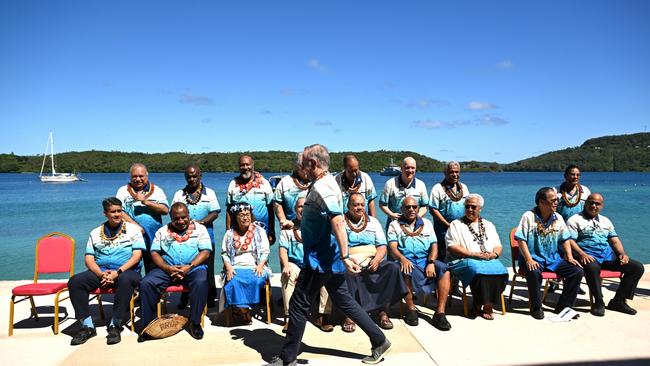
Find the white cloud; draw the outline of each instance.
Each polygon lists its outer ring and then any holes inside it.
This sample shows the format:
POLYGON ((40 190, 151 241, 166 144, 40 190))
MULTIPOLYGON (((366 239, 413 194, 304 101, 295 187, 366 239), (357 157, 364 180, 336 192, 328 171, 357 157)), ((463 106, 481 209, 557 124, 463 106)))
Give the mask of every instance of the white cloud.
POLYGON ((326 67, 317 59, 310 59, 308 62, 308 66, 320 72, 324 72, 326 71, 326 67))
POLYGON ((470 121, 463 120, 459 120, 448 122, 450 121, 428 120, 417 120, 412 122, 411 126, 412 128, 435 129, 452 129, 457 127, 466 125, 470 124, 470 121))
POLYGON ((314 121, 314 126, 321 127, 326 127, 333 126, 333 123, 329 121, 316 121, 315 123, 314 121))
POLYGON ((180 103, 186 104, 199 105, 214 105, 214 102, 212 98, 207 96, 194 95, 190 92, 185 92, 187 93, 182 94, 179 99, 180 103))
POLYGON ((478 101, 472 101, 467 105, 467 109, 472 110, 488 110, 497 108, 497 106, 493 104, 488 102, 478 101))
POLYGON ((497 126, 509 124, 509 121, 499 116, 490 114, 487 114, 477 119, 476 122, 480 125, 488 125, 497 126))
POLYGON ((512 69, 516 66, 515 65, 511 60, 503 60, 497 64, 497 67, 503 69, 512 69))
POLYGON ((405 106, 409 108, 424 108, 422 109, 428 108, 434 106, 443 106, 448 105, 448 102, 443 100, 429 99, 421 99, 419 100, 405 103, 405 106))

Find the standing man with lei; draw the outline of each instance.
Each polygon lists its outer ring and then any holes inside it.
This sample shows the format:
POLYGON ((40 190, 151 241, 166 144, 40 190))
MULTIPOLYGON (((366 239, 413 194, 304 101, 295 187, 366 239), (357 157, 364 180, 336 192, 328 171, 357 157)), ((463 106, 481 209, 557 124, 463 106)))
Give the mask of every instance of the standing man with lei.
POLYGON ((581 213, 584 208, 584 202, 591 193, 588 187, 580 184, 580 179, 581 173, 580 168, 576 165, 569 165, 565 170, 564 177, 565 181, 556 189, 558 201, 559 199, 557 212, 561 215, 565 222, 573 215, 581 213))
POLYGON ((275 214, 279 222, 281 229, 289 229, 293 227, 293 221, 296 217, 295 205, 298 199, 306 196, 310 183, 302 167, 302 153, 297 153, 293 173, 285 176, 279 181, 274 191, 273 204, 275 210, 275 214))
POLYGON ((163 226, 162 221, 162 216, 169 213, 168 203, 167 198, 163 190, 149 181, 147 167, 140 163, 134 163, 130 169, 130 182, 118 189, 116 196, 122 203, 123 209, 122 216, 125 221, 138 225, 141 227, 147 250, 143 255, 143 259, 146 273, 153 266, 149 252, 151 244, 157 230, 163 226))
POLYGON ((460 181, 460 164, 456 161, 451 161, 446 164, 444 171, 444 178, 441 182, 434 185, 431 191, 429 202, 429 210, 433 219, 435 233, 438 240, 438 259, 442 261, 446 260, 446 234, 451 222, 464 216, 465 212, 464 207, 464 203, 467 197, 470 193, 467 186, 460 181))
POLYGON ((377 217, 375 205, 375 201, 377 194, 372 180, 368 174, 360 170, 358 160, 355 155, 351 154, 345 156, 343 160, 344 170, 336 175, 335 178, 342 192, 343 198, 343 207, 346 212, 348 208, 348 202, 350 195, 357 193, 362 195, 366 203, 365 211, 372 217, 377 217))
POLYGON ((372 354, 362 359, 364 363, 375 364, 381 361, 383 357, 390 349, 391 345, 382 332, 350 294, 344 272, 359 273, 361 268, 350 259, 343 216, 342 195, 333 176, 328 173, 330 159, 327 147, 318 144, 305 147, 303 154, 303 165, 312 183, 305 200, 303 211, 303 219, 300 226, 303 240, 305 267, 300 272, 289 306, 289 325, 285 343, 279 356, 271 360, 271 366, 295 365, 312 301, 324 284, 335 306, 354 321, 370 337, 372 354))
MULTIPOLYGON (((254 159, 246 154, 239 157, 239 165, 240 175, 236 176, 229 184, 226 197, 226 205, 228 210, 234 205, 238 203, 245 202, 251 205, 253 216, 257 218, 258 223, 262 224, 267 234, 270 245, 275 242, 275 220, 273 208, 273 190, 269 182, 259 173, 254 170, 254 159)), ((226 230, 231 229, 230 215, 226 215, 226 230)))
POLYGON ((410 157, 405 157, 401 164, 401 175, 390 179, 385 183, 384 188, 379 200, 380 209, 387 215, 386 229, 392 221, 400 219, 403 200, 407 197, 411 197, 415 198, 419 208, 417 213, 419 217, 424 217, 427 211, 428 201, 428 194, 425 183, 415 177, 416 171, 416 162, 414 158, 410 157))
MULTIPOLYGON (((142 280, 140 284, 141 308, 143 329, 156 317, 156 305, 160 298, 161 293, 170 285, 183 285, 189 287, 189 297, 191 306, 188 331, 193 338, 201 339, 204 333, 200 324, 208 293, 207 267, 204 263, 209 256, 211 249, 210 237, 205 226, 190 219, 189 212, 185 204, 178 202, 171 206, 171 222, 158 230, 151 247, 151 256, 155 267, 142 280)), ((148 340, 148 336, 144 333, 138 337, 138 342, 148 340)))
MULTIPOLYGON (((185 167, 184 175, 187 185, 182 189, 177 191, 172 199, 172 203, 181 202, 185 204, 189 211, 190 219, 195 221, 205 226, 210 237, 212 248, 209 258, 206 262, 208 270, 207 272, 208 286, 208 307, 215 307, 216 288, 214 272, 215 246, 213 223, 218 217, 221 211, 215 191, 203 185, 201 168, 196 164, 190 164, 185 167)), ((188 293, 182 293, 179 308, 186 308, 188 299, 188 293)))
POLYGON ((565 280, 563 290, 554 310, 558 314, 565 308, 574 306, 583 272, 580 263, 573 258, 571 248, 574 244, 569 230, 566 226, 562 216, 557 213, 558 199, 553 188, 549 187, 543 187, 537 191, 535 198, 536 207, 524 213, 515 233, 515 238, 518 242, 520 250, 519 267, 524 269, 527 283, 531 308, 531 316, 536 319, 543 319, 544 315, 540 293, 540 289, 542 281, 541 271, 552 271, 565 280))
POLYGON ((72 338, 71 345, 80 345, 97 334, 90 313, 88 297, 90 293, 100 288, 105 289, 113 289, 115 295, 113 303, 113 315, 107 329, 107 344, 112 345, 121 342, 122 321, 128 316, 129 302, 134 291, 141 279, 140 270, 140 260, 146 247, 139 226, 123 221, 121 201, 114 197, 103 200, 102 204, 107 221, 91 231, 86 247, 85 260, 87 271, 76 274, 69 279, 68 284, 70 295, 76 318, 82 322, 82 327, 72 338))

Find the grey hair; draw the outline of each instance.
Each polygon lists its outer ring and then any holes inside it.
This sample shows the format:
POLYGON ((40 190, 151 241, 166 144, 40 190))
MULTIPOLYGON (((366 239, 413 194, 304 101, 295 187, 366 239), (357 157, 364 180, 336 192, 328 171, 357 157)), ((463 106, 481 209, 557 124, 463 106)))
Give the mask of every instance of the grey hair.
POLYGON ((412 159, 415 164, 416 162, 416 161, 413 157, 409 156, 405 157, 402 161, 401 165, 403 168, 406 164, 406 162, 410 159, 411 161, 412 159))
POLYGON ((303 154, 303 159, 314 159, 318 162, 318 166, 324 170, 328 171, 330 163, 330 157, 328 149, 324 145, 318 144, 313 144, 305 147, 303 154))
POLYGON ((300 152, 296 154, 294 164, 295 167, 298 168, 302 167, 303 155, 303 154, 304 153, 300 152))
POLYGON ((470 193, 465 199, 465 201, 472 199, 476 199, 478 201, 478 205, 482 208, 484 207, 484 199, 481 195, 474 193, 470 193))
POLYGON ((460 163, 457 161, 450 161, 446 164, 444 172, 445 170, 445 172, 449 171, 450 168, 454 166, 458 166, 460 169, 460 163))
POLYGON ((134 171, 132 170, 139 167, 145 168, 144 169, 148 176, 148 170, 146 166, 144 164, 140 163, 133 163, 130 167, 129 172, 130 172, 134 171))

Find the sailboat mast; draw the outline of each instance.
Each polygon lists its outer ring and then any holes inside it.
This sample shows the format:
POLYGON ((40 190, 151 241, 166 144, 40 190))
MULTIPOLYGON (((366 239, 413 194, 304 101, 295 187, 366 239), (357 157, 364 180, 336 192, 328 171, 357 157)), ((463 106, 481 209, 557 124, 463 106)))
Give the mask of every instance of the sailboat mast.
POLYGON ((49 135, 48 138, 46 145, 45 152, 44 150, 44 155, 41 170, 39 176, 39 177, 42 176, 45 163, 47 156, 47 152, 50 142, 50 136, 49 135))
POLYGON ((56 173, 54 167, 53 147, 53 136, 51 131, 49 137, 51 144, 51 159, 52 171, 52 175, 55 175, 56 173))

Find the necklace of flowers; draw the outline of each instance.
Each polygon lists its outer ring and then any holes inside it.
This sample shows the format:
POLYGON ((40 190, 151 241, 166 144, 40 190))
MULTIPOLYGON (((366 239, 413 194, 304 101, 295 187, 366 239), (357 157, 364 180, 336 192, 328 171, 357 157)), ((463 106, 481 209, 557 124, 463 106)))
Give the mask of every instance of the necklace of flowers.
MULTIPOLYGON (((424 226, 424 224, 420 225, 420 227, 413 231, 410 229, 410 225, 403 223, 400 226, 405 234, 412 237, 419 236, 423 230, 424 226)), ((417 224, 417 217, 415 221, 417 224)))
MULTIPOLYGON (((242 183, 237 183, 240 191, 245 193, 249 191, 253 188, 260 188, 262 183, 262 175, 257 172, 254 172, 252 179, 251 179, 246 183, 240 184, 242 183)), ((240 176, 237 180, 241 180, 240 176)))
MULTIPOLYGON (((362 181, 361 179, 356 179, 353 181, 353 185, 346 187, 346 191, 349 193, 356 193, 360 189, 362 181)), ((343 179, 344 185, 347 185, 347 178, 345 175, 345 173, 343 173, 343 179)))
POLYGON ((171 226, 172 228, 171 223, 167 225, 167 230, 170 237, 172 237, 175 241, 180 243, 188 240, 193 232, 195 228, 194 222, 190 222, 189 226, 188 227, 183 235, 179 235, 179 233, 172 231, 171 226))
POLYGON ((101 225, 100 232, 100 237, 102 241, 106 241, 111 242, 118 238, 118 237, 126 231, 126 225, 122 222, 121 221, 120 226, 117 230, 116 234, 110 237, 106 236, 105 229, 106 229, 106 225, 105 223, 101 225))
POLYGON ((202 195, 203 185, 201 182, 198 187, 198 190, 193 193, 189 193, 189 188, 186 186, 183 190, 183 191, 185 198, 187 204, 194 205, 200 202, 202 195), (198 194, 196 199, 192 199, 192 195, 198 192, 198 194))
POLYGON ((242 251, 247 251, 254 237, 254 228, 255 230, 254 224, 251 223, 243 237, 244 239, 243 245, 240 241, 242 236, 238 234, 236 230, 233 229, 233 246, 236 250, 241 248, 242 251))
POLYGON ((474 241, 478 243, 480 248, 481 252, 487 252, 486 248, 484 244, 487 239, 487 234, 486 236, 485 228, 482 217, 479 217, 478 222, 479 233, 476 232, 471 225, 471 222, 465 217, 463 217, 463 222, 468 228, 474 239, 474 241))
MULTIPOLYGON (((150 197, 153 194, 155 187, 153 183, 149 183, 150 188, 149 191, 143 191, 145 195, 144 198, 146 199, 150 197)), ((132 187, 130 183, 128 184, 127 185, 127 190, 130 195, 135 199, 137 196, 137 194, 132 187)))
POLYGON ((573 203, 567 195, 567 191, 565 188, 565 184, 564 182, 561 186, 561 188, 562 198, 565 203, 565 206, 570 207, 574 207, 579 204, 583 190, 580 184, 577 184, 578 190, 578 191, 575 196, 576 200, 573 203))
POLYGON ((358 233, 363 232, 366 228, 368 224, 369 220, 367 213, 364 212, 364 215, 360 218, 360 222, 357 224, 352 223, 349 217, 349 211, 345 216, 345 220, 347 225, 350 229, 352 231, 358 233))
POLYGON ((456 184, 456 193, 455 193, 450 189, 454 186, 446 184, 446 180, 443 180, 441 184, 444 188, 445 192, 450 199, 455 202, 461 200, 463 196, 463 190, 462 186, 459 181, 456 184))
POLYGON ((297 187, 301 190, 305 190, 309 188, 311 182, 303 183, 295 176, 292 176, 293 181, 295 186, 297 187))
POLYGON ((547 223, 548 224, 544 224, 542 219, 538 212, 534 211, 535 215, 535 219, 537 230, 536 230, 539 235, 543 237, 544 237, 555 231, 553 228, 553 223, 555 220, 555 214, 552 214, 547 223))

